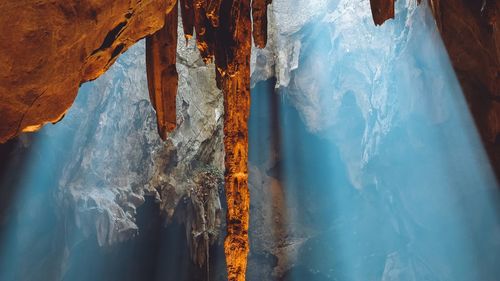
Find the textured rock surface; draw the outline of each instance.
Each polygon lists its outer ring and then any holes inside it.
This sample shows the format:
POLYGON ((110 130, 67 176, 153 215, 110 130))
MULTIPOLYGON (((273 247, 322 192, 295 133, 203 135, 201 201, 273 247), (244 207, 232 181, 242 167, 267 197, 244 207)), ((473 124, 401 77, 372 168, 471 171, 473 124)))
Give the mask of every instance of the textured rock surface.
POLYGON ((60 119, 74 101, 79 85, 84 82, 95 79, 111 66, 120 53, 142 38, 153 33, 163 26, 165 13, 172 8, 173 1, 154 0, 142 1, 32 1, 28 0, 18 1, 8 1, 0 3, 1 10, 0 23, 2 30, 0 37, 0 110, 3 119, 0 125, 0 143, 23 131, 34 131, 47 122, 54 122, 60 119))
POLYGON ((166 15, 164 27, 151 36, 146 39, 146 57, 148 84, 149 93, 151 102, 156 112, 158 123, 158 130, 159 134, 164 141, 167 137, 167 133, 172 131, 176 125, 176 99, 178 84, 178 75, 176 67, 176 56, 178 31, 178 4, 166 15))
POLYGON ((490 0, 476 1, 454 0, 431 0, 430 4, 445 44, 477 125, 497 175, 500 180, 500 1, 490 0))
MULTIPOLYGON (((135 47, 101 79, 92 84, 91 89, 83 88, 81 95, 88 95, 83 102, 79 100, 71 113, 78 126, 72 154, 76 156, 69 162, 60 181, 60 194, 70 209, 74 209, 77 225, 86 234, 95 232, 101 245, 109 245, 133 237, 137 228, 135 222, 136 208, 144 202, 144 195, 154 196, 161 201, 160 205, 167 218, 171 219, 183 198, 195 198, 192 192, 200 189, 202 183, 194 180, 212 170, 222 172, 223 157, 221 136, 222 106, 221 93, 215 86, 213 68, 204 65, 199 56, 193 43, 188 45, 184 43, 179 46, 179 95, 177 102, 180 113, 177 119, 178 128, 173 131, 165 143, 158 137, 154 113, 147 98, 146 79, 143 44, 135 47)), ((217 193, 211 196, 210 211, 220 213, 221 209, 217 193)), ((197 242, 201 237, 193 237, 193 253, 204 253, 205 245, 197 242)), ((201 222, 186 222, 192 229, 186 233, 202 232, 201 222)), ((214 232, 218 231, 219 221, 216 226, 213 218, 209 228, 214 232)), ((192 199, 194 207, 198 207, 196 200, 192 199)))
MULTIPOLYGON (((445 52, 428 4, 424 0, 418 7, 416 1, 397 1, 395 18, 378 27, 373 26, 368 1, 313 1, 291 5, 286 1, 274 0, 270 10, 269 46, 263 50, 255 49, 252 64, 253 108, 250 125, 250 167, 251 213, 249 275, 255 280, 410 280, 476 280, 479 273, 485 280, 499 274, 493 262, 499 255, 489 252, 479 252, 450 261, 460 243, 439 243, 434 229, 458 229, 464 224, 481 233, 478 218, 489 218, 486 228, 498 233, 498 223, 491 223, 492 209, 485 203, 498 199, 488 165, 467 112, 467 108, 445 52), (273 77, 277 78, 278 98, 264 102, 275 84, 264 87, 258 82, 273 77), (470 264, 468 258, 475 255, 485 259, 480 268, 463 270, 457 264, 470 264), (451 180, 446 176, 436 185, 438 169, 447 169, 457 179, 451 180), (460 217, 462 203, 478 212, 460 217), (264 127, 265 120, 277 120, 280 126, 264 127), (405 164, 405 159, 418 158, 422 165, 405 164), (269 142, 278 142, 281 146, 264 147, 269 142), (475 163, 474 169, 468 169, 464 163, 475 163), (428 249, 429 245, 438 245, 439 250, 428 249), (477 171, 484 173, 484 177, 475 177, 477 171), (280 133, 277 140, 273 140, 275 131, 280 133), (254 155, 269 153, 269 158, 254 155), (425 212, 418 206, 425 206, 425 212)), ((480 240, 481 248, 499 248, 499 239, 478 235, 472 239, 480 240)))
POLYGON ((375 24, 378 25, 382 25, 386 20, 394 18, 395 11, 394 10, 394 6, 395 0, 370 0, 372 15, 375 24))
POLYGON ((229 6, 223 7, 221 14, 221 23, 217 35, 218 41, 223 46, 218 46, 218 53, 216 57, 216 62, 220 79, 219 83, 224 93, 224 140, 225 162, 225 185, 227 208, 226 222, 227 226, 227 233, 224 244, 229 281, 246 281, 247 259, 249 248, 248 234, 249 222, 250 193, 248 186, 248 120, 250 109, 250 66, 251 44, 251 8, 249 0, 243 0, 234 2, 239 5, 236 18, 232 15, 236 12, 229 6))
MULTIPOLYGON (((28 275, 51 271, 46 266, 55 266, 55 275, 45 280, 63 280, 66 274, 73 274, 72 258, 86 252, 80 248, 93 249, 94 238, 102 248, 117 251, 125 241, 138 239, 137 210, 141 209, 147 197, 156 199, 164 216, 163 223, 175 221, 184 225, 186 238, 193 261, 200 265, 206 264, 208 246, 216 242, 220 235, 223 214, 220 200, 223 169, 222 117, 223 113, 222 94, 215 86, 215 73, 213 65, 206 66, 200 57, 193 40, 188 45, 181 36, 178 51, 179 93, 176 106, 180 109, 177 119, 177 126, 165 143, 158 137, 155 113, 148 99, 144 42, 132 48, 104 75, 92 83, 83 86, 74 106, 64 119, 56 126, 48 126, 36 134, 22 137, 19 142, 33 148, 50 168, 51 181, 41 180, 42 176, 24 175, 39 181, 33 187, 51 191, 43 193, 50 201, 38 202, 36 198, 28 201, 32 204, 25 212, 32 213, 34 209, 57 213, 59 218, 50 231, 57 240, 53 241, 41 237, 39 248, 47 246, 52 261, 43 261, 35 268, 23 271, 21 266, 18 271, 28 275)), ((37 280, 30 277, 8 279, 11 268, 0 275, 1 280, 37 280)), ((9 220, 21 220, 24 216, 12 210, 9 220)), ((27 257, 21 255, 29 265, 37 255, 27 257)), ((44 214, 40 211, 38 220, 42 221, 44 214)), ((25 190, 27 186, 19 186, 19 190, 25 190)), ((22 238, 24 232, 20 230, 18 236, 22 238)))
MULTIPOLYGON (((143 147, 149 147, 149 141, 155 142, 160 141, 153 137, 145 143, 140 142, 145 140, 136 136, 130 137, 130 140, 141 139, 134 147, 141 148, 136 153, 142 152, 141 157, 145 157, 139 162, 149 159, 143 155, 149 153, 158 157, 151 161, 155 163, 146 174, 152 175, 153 181, 146 184, 143 180, 137 179, 128 181, 113 180, 112 177, 128 171, 139 171, 139 164, 131 165, 133 167, 121 167, 117 170, 111 171, 109 167, 114 166, 104 164, 100 167, 92 167, 93 159, 100 153, 90 149, 84 151, 82 158, 74 160, 71 166, 82 170, 82 174, 71 173, 71 168, 67 168, 66 175, 61 184, 72 187, 68 191, 64 191, 62 196, 68 206, 73 206, 76 218, 77 227, 87 235, 95 232, 101 244, 106 245, 127 239, 134 235, 137 229, 133 219, 135 210, 143 201, 144 193, 155 194, 159 190, 158 198, 170 198, 162 201, 162 207, 168 214, 172 215, 181 197, 186 196, 185 190, 193 190, 187 198, 191 205, 190 209, 194 211, 188 216, 196 218, 197 223, 189 224, 187 232, 196 234, 199 240, 195 239, 191 240, 192 250, 199 264, 209 256, 204 256, 206 246, 200 247, 195 245, 205 245, 206 241, 214 241, 216 236, 206 229, 214 229, 218 223, 210 209, 209 205, 218 208, 218 204, 213 192, 215 185, 206 188, 206 193, 201 189, 199 184, 191 185, 190 181, 185 180, 186 170, 191 170, 190 164, 183 166, 182 162, 190 163, 188 159, 204 160, 211 159, 209 155, 215 149, 216 145, 205 139, 205 144, 209 147, 199 149, 198 153, 193 152, 189 137, 184 134, 178 134, 174 133, 169 141, 169 145, 158 150, 144 151, 143 147), (198 215, 209 209, 207 216, 211 218, 205 221, 198 215), (200 204, 200 198, 206 198, 210 198, 210 205, 200 204), (181 182, 174 178, 183 178, 181 182), (85 180, 90 177, 90 184, 85 180)), ((234 26, 230 24, 234 18, 230 18, 228 2, 222 1, 222 11, 223 17, 214 17, 218 1, 211 1, 212 6, 202 7, 204 12, 209 11, 205 18, 195 18, 194 23, 186 20, 182 23, 190 35, 189 30, 194 28, 200 33, 198 47, 204 56, 204 61, 210 61, 217 52, 219 60, 216 59, 219 86, 224 89, 226 104, 226 121, 225 125, 226 137, 226 149, 229 153, 226 159, 227 171, 226 177, 228 196, 228 204, 234 213, 229 212, 229 224, 228 253, 230 279, 237 280, 244 278, 245 258, 248 248, 246 240, 248 222, 248 192, 246 188, 247 175, 246 160, 246 150, 247 140, 246 123, 248 115, 249 87, 248 74, 250 37, 249 2, 242 1, 242 10, 236 9, 243 12, 238 15, 245 19, 239 22, 240 26, 234 26), (210 32, 206 34, 201 31, 209 21, 214 26, 220 25, 225 27, 215 31, 215 37, 210 38, 210 32), (214 38, 218 38, 219 42, 225 42, 225 46, 214 47, 214 38)), ((319 83, 310 82, 329 78, 308 75, 307 67, 325 68, 328 61, 304 58, 304 53, 312 53, 311 57, 318 58, 322 56, 321 52, 314 53, 318 46, 312 45, 319 42, 319 47, 331 44, 335 46, 336 42, 331 42, 316 40, 313 44, 305 45, 306 38, 318 38, 325 34, 333 34, 335 38, 339 38, 339 30, 343 30, 341 24, 338 30, 323 26, 319 28, 310 25, 313 19, 321 19, 322 23, 329 24, 337 23, 344 20, 343 15, 347 10, 340 6, 344 1, 328 1, 313 1, 309 3, 297 3, 293 7, 285 1, 277 1, 273 8, 271 23, 277 23, 278 27, 270 32, 270 37, 274 37, 268 49, 256 52, 253 62, 255 67, 253 73, 254 81, 263 80, 275 75, 278 77, 278 87, 286 87, 293 103, 298 107, 310 131, 320 132, 331 125, 338 125, 333 118, 326 118, 321 116, 331 116, 330 112, 337 110, 351 94, 346 92, 334 102, 334 107, 325 109, 324 105, 329 104, 320 90, 319 83)), ((378 122, 368 123, 364 136, 375 136, 365 138, 359 142, 364 150, 350 159, 343 159, 347 161, 349 176, 356 188, 360 188, 372 179, 363 179, 359 181, 361 173, 376 154, 378 144, 387 134, 387 124, 391 124, 396 117, 396 113, 383 105, 391 98, 386 95, 374 96, 367 98, 356 94, 366 85, 362 83, 358 85, 350 85, 342 84, 351 76, 371 77, 370 83, 374 86, 374 91, 392 89, 390 85, 381 84, 377 76, 385 71, 384 67, 388 65, 381 64, 383 69, 379 69, 375 66, 365 65, 364 71, 356 67, 344 69, 345 80, 341 79, 337 80, 341 89, 347 89, 355 93, 356 104, 372 104, 373 106, 364 106, 361 114, 366 121, 375 118, 378 122), (372 72, 368 75, 365 71, 372 72)), ((470 78, 471 69, 480 69, 476 66, 472 67, 464 66, 465 78, 460 77, 464 84, 471 83, 474 90, 468 90, 464 87, 465 91, 475 93, 476 89, 488 88, 487 98, 473 96, 470 100, 486 100, 489 110, 485 114, 482 106, 475 110, 476 116, 484 114, 483 123, 486 129, 482 129, 483 135, 490 145, 490 150, 493 156, 498 146, 498 128, 496 102, 497 98, 495 97, 498 74, 498 54, 495 61, 494 53, 490 50, 496 50, 496 39, 498 33, 496 9, 490 2, 484 2, 480 10, 486 11, 478 16, 476 7, 470 7, 476 13, 468 19, 472 23, 465 26, 474 26, 474 20, 481 22, 477 31, 490 28, 494 31, 481 36, 480 41, 486 44, 471 44, 472 48, 479 46, 488 45, 487 59, 480 59, 488 66, 477 71, 485 71, 484 75, 471 82, 467 82, 470 78), (483 14, 486 20, 483 22, 483 14)), ((308 232, 296 234, 293 230, 289 233, 279 230, 281 237, 296 236, 297 240, 289 245, 282 245, 271 250, 262 250, 277 257, 278 266, 270 271, 276 276, 283 275, 295 261, 289 256, 294 256, 312 234, 308 232)), ((445 22, 449 21, 454 25, 458 17, 448 17, 445 15, 465 15, 466 11, 460 10, 466 5, 449 4, 447 9, 454 6, 457 11, 443 9, 444 4, 433 1, 432 7, 447 42, 446 33, 453 34, 453 30, 447 31, 445 22)), ((113 53, 120 53, 126 46, 116 43, 109 47, 96 59, 97 63, 90 63, 84 74, 92 78, 103 69, 107 68, 114 59, 113 53), (109 53, 112 58, 101 59, 109 53), (101 61, 107 62, 102 66, 101 61)), ((280 204, 281 197, 280 184, 271 177, 264 175, 266 171, 258 171, 254 174, 260 174, 261 182, 273 185, 273 191, 278 198, 277 202, 278 206, 273 206, 273 211, 278 213, 278 221, 284 216, 280 204)), ((182 113, 199 102, 186 102, 194 98, 190 96, 182 99, 184 101, 178 105, 180 112, 177 122, 191 122, 191 115, 182 113)), ((117 117, 104 114, 102 118, 107 120, 111 119, 113 124, 119 128, 127 128, 145 121, 139 118, 131 123, 126 123, 117 117)), ((341 153, 344 158, 350 157, 358 143, 352 143, 341 146, 341 153)), ((359 15, 367 19, 366 13, 372 13, 377 23, 375 10, 362 9, 360 5, 369 3, 365 1, 360 4, 356 3, 352 8, 358 9, 359 15)), ((400 253, 387 254, 388 273, 391 269, 391 264, 401 263, 400 253)), ((152 118, 147 108, 149 104, 145 100, 140 103, 133 104, 138 107, 137 111, 148 116, 148 123, 152 118)), ((455 56, 452 51, 451 57, 455 62, 455 67, 460 67, 462 61, 474 61, 476 57, 462 60, 465 52, 460 52, 455 56)), ((98 128, 88 130, 88 135, 95 135, 104 139, 111 129, 98 128)), ((379 37, 379 33, 368 28, 360 28, 359 38, 370 37, 370 33, 375 37, 379 37)), ((392 41, 378 38, 381 40, 373 40, 373 44, 382 50, 386 50, 392 41)), ((262 46, 265 41, 262 31, 254 34, 254 39, 257 45, 262 46)), ((127 151, 117 144, 118 140, 113 140, 108 143, 107 148, 113 148, 117 151, 127 151)), ((439 122, 447 118, 448 112, 437 112, 434 121, 439 122)), ((390 25, 389 29, 393 29, 393 34, 406 38, 405 30, 399 30, 390 25)), ((120 155, 122 161, 110 158, 110 163, 120 162, 127 166, 128 156, 120 155)), ((35 109, 38 105, 38 97, 25 98, 35 109)), ((201 168, 193 178, 203 177, 207 170, 201 168)), ((120 36, 125 33, 123 25, 116 29, 112 29, 120 36)), ((330 58, 333 62, 337 62, 350 59, 334 56, 330 58)), ((390 10, 379 12, 384 18, 391 14, 390 10)), ((260 24, 254 31, 260 31, 264 30, 264 24, 260 24)), ((189 7, 191 2, 187 0, 182 8, 189 7)), ((88 121, 86 128, 90 128, 92 123, 97 120, 88 121)), ((174 119, 171 114, 168 119, 171 125, 174 119)), ((260 16, 262 11, 257 9, 254 14, 260 16)), ((260 249, 266 249, 267 245, 259 245, 260 249)), ((180 128, 178 132, 186 132, 187 129, 180 128)), ((115 105, 120 111, 125 112, 119 105, 115 105)), ((479 53, 474 50, 466 54, 474 54, 479 53)), ((377 55, 377 52, 371 52, 368 56, 377 55)), ((201 60, 197 60, 196 64, 201 67, 201 60)), ((204 142, 196 137, 194 142, 204 142)), ((259 205, 264 198, 260 198, 256 204, 259 205)), ((349 47, 342 49, 349 54, 349 47)), ((45 93, 39 102, 45 101, 45 93)), ((284 243, 289 243, 283 238, 279 238, 284 243)), ((7 131, 15 127, 8 125, 7 131)), ((415 9, 409 9, 409 13, 413 13, 415 9)), ((125 131, 133 136, 133 131, 125 131)), ((102 152, 106 155, 113 155, 108 152, 102 152)), ((438 95, 435 101, 441 100, 438 95)), ((253 2, 262 7, 261 3, 253 2)), ((30 112, 26 118, 31 118, 30 112)), ((208 109, 201 108, 201 112, 208 109)), ((106 121, 98 124, 107 124, 106 121)), ((51 107, 56 103, 51 102, 51 107)), ((459 45, 459 42, 451 45, 459 45)), ((349 134, 347 130, 342 132, 349 134)), ((339 138, 338 134, 333 138, 339 138)), ((173 105, 170 103, 166 108, 173 105)), ((221 110, 214 115, 220 114, 221 110)), ((111 84, 110 88, 116 86, 111 84)), ((267 209, 261 212, 266 213, 267 209)), ((201 6, 196 6, 198 10, 201 6)), ((106 97, 101 97, 104 101, 106 97)), ((26 126, 30 126, 29 121, 26 126)))

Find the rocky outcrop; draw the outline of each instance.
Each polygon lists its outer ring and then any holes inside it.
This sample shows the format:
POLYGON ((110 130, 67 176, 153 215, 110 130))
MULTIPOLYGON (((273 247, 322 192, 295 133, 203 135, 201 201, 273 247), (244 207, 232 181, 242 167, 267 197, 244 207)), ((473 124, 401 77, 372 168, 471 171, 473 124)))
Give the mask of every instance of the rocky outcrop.
POLYGON ((430 4, 447 50, 466 97, 473 116, 498 177, 500 177, 500 2, 493 0, 472 1, 460 0, 429 0, 430 4))
POLYGON ((46 123, 59 121, 75 99, 79 85, 96 78, 105 72, 123 51, 142 38, 155 32, 163 26, 165 15, 172 7, 175 1, 152 0, 144 1, 35 1, 24 0, 20 1, 1 1, 0 8, 2 12, 0 23, 2 30, 0 37, 0 112, 2 119, 0 126, 0 142, 4 142, 23 131, 34 131, 46 123))

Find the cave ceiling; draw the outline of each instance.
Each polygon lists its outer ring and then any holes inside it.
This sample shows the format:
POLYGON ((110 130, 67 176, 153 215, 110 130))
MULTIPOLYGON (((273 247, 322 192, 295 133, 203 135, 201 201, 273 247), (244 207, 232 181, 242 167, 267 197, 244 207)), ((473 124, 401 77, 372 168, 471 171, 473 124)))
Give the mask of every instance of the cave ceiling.
MULTIPOLYGON (((139 40, 146 38, 146 54, 149 94, 157 115, 159 135, 164 139, 176 126, 176 98, 178 82, 176 59, 178 16, 180 11, 184 34, 188 39, 196 35, 196 43, 204 62, 215 62, 217 86, 222 90, 224 97, 225 188, 227 200, 227 233, 225 248, 229 280, 244 280, 248 250, 249 195, 248 186, 248 130, 247 126, 250 104, 250 61, 252 42, 261 49, 267 45, 267 8, 272 0, 185 0, 113 1, 91 0, 52 1, 8 0, 0 2, 2 31, 0 37, 0 142, 4 142, 23 132, 35 131, 45 124, 59 121, 72 104, 81 84, 95 79, 105 72, 116 60, 118 56, 139 40)), ((500 166, 500 25, 499 21, 500 1, 428 0, 431 8, 484 143, 497 174, 500 166)), ((394 17, 394 0, 370 0, 374 24, 379 25, 394 17)))

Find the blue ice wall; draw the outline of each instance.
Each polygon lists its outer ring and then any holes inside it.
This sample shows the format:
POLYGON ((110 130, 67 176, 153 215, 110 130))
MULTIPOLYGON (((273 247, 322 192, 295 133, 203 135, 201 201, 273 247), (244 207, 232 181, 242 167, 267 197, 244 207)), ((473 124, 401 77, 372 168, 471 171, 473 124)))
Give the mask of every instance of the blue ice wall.
POLYGON ((424 2, 418 8, 414 0, 397 0, 396 18, 379 27, 373 26, 368 1, 329 1, 332 8, 293 35, 300 38, 301 48, 298 68, 292 72, 292 79, 288 86, 277 90, 278 98, 273 98, 273 81, 262 82, 253 89, 250 128, 250 151, 251 165, 282 182, 288 209, 300 209, 289 215, 289 233, 298 233, 294 224, 315 229, 314 233, 295 255, 297 260, 287 274, 286 280, 379 280, 387 281, 456 280, 500 280, 500 205, 498 187, 429 8, 424 2))

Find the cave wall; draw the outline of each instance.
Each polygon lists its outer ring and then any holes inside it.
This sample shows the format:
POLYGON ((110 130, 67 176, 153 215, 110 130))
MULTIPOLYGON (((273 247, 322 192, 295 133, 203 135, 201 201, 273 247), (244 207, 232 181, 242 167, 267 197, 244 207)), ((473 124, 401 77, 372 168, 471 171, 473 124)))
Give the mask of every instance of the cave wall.
MULTIPOLYGON (((101 245, 111 244, 128 239, 136 234, 137 228, 134 221, 135 209, 142 204, 145 194, 151 194, 160 198, 169 198, 162 201, 162 209, 171 216, 180 199, 186 195, 186 190, 197 187, 186 183, 186 170, 190 169, 187 164, 178 168, 171 167, 179 164, 178 159, 189 162, 186 158, 199 159, 210 159, 210 154, 221 146, 210 141, 209 132, 204 139, 198 139, 197 132, 182 126, 169 141, 166 147, 158 148, 160 142, 154 136, 150 121, 154 119, 149 108, 150 104, 144 99, 138 103, 120 105, 116 104, 111 105, 120 112, 129 112, 123 106, 135 106, 137 110, 133 115, 135 120, 120 120, 118 114, 105 113, 100 118, 88 118, 85 128, 90 128, 93 123, 105 120, 107 125, 89 130, 85 129, 87 136, 82 142, 92 142, 92 138, 101 138, 98 142, 105 140, 110 150, 95 154, 91 149, 83 149, 81 158, 74 159, 69 167, 65 171, 66 175, 63 179, 61 193, 70 208, 74 208, 78 223, 77 227, 87 235, 95 233, 101 245), (128 134, 125 140, 135 143, 125 150, 120 135, 107 139, 106 135, 114 125, 128 134), (111 151, 121 151, 116 158, 111 157, 108 162, 97 168, 91 165, 97 157, 113 155, 111 151), (155 180, 144 179, 137 175, 145 168, 141 164, 148 161, 155 162, 155 166, 145 174, 155 180), (96 214, 88 209, 94 208, 95 203, 105 212, 96 214), (131 130, 139 129, 147 127, 146 138, 142 137, 143 131, 136 134, 131 130), (111 190, 111 199, 103 195, 102 190, 111 190), (117 215, 118 220, 110 220, 107 212, 117 215), (134 155, 130 167, 123 159, 129 160, 130 155, 134 155), (113 163, 122 163, 116 170, 111 169, 113 163), (197 144, 202 143, 201 148, 191 149, 193 143, 197 144), (83 170, 82 174, 75 173, 72 167, 83 170), (156 155, 154 160, 148 159, 147 153, 156 155), (136 177, 131 179, 125 174, 130 172, 136 177), (88 222, 97 219, 99 226, 88 222), (88 174, 93 182, 88 185, 87 178, 88 174), (146 120, 140 119, 144 113, 146 120), (120 174, 116 180, 111 179, 120 174), (134 151, 138 146, 142 149, 134 151), (151 147, 144 151, 143 147, 151 147), (133 128, 126 127, 134 124, 133 128)), ((498 32, 495 8, 490 2, 483 2, 484 6, 476 6, 458 1, 443 2, 431 1, 430 5, 434 12, 452 61, 488 149, 493 160, 498 156, 498 100, 496 96, 498 81, 498 54, 495 58, 496 39, 498 32), (475 38, 473 43, 463 43, 472 41, 463 38, 475 38), (466 15, 464 20, 456 15, 466 15), (477 46, 488 46, 481 49, 477 46)), ((2 81, 8 84, 14 81, 21 91, 28 91, 18 104, 12 105, 13 100, 7 95, 2 95, 2 112, 7 116, 6 120, 19 120, 1 128, 10 136, 23 128, 31 131, 43 122, 56 120, 71 103, 73 98, 68 92, 76 92, 75 86, 80 82, 93 79, 99 75, 112 64, 118 54, 126 49, 130 43, 161 27, 161 20, 149 26, 147 31, 137 31, 140 35, 127 33, 137 13, 125 13, 116 17, 121 20, 127 19, 124 26, 121 21, 109 28, 103 26, 102 30, 111 30, 110 33, 97 34, 96 37, 105 38, 104 42, 92 50, 90 58, 86 58, 86 54, 83 50, 72 68, 69 63, 46 70, 51 64, 43 61, 33 69, 18 70, 23 73, 41 73, 34 83, 46 83, 48 74, 53 75, 55 69, 59 72, 68 73, 61 82, 57 78, 53 86, 48 86, 48 93, 35 87, 26 90, 23 85, 29 85, 26 76, 20 75, 15 79, 5 74, 2 81), (74 65, 82 65, 84 79, 72 73, 77 69, 74 65), (114 38, 113 34, 117 36, 111 45, 105 44, 109 38, 114 38), (79 62, 83 56, 85 62, 79 62)), ((271 38, 270 48, 260 51, 254 51, 253 62, 252 85, 276 75, 278 79, 277 87, 292 88, 289 93, 305 120, 307 126, 314 131, 322 130, 315 113, 316 108, 307 108, 303 106, 311 99, 302 95, 310 90, 298 76, 308 74, 299 71, 301 51, 315 48, 302 45, 304 36, 315 36, 328 29, 323 29, 320 33, 311 35, 307 31, 310 22, 337 8, 336 1, 317 1, 313 3, 298 3, 292 8, 284 1, 275 1, 272 7, 271 24, 279 22, 279 28, 270 31, 269 37, 275 36, 275 42, 271 38)), ((206 111, 220 118, 222 110, 219 106, 212 112, 212 100, 206 108, 194 109, 205 102, 197 99, 204 96, 204 85, 198 89, 190 89, 195 95, 181 98, 182 102, 176 104, 180 111, 179 120, 188 124, 192 122, 192 115, 184 112, 200 110, 197 114, 202 115, 206 111)), ((182 58, 181 69, 187 63, 189 71, 180 74, 181 79, 189 80, 200 74, 193 70, 203 68, 203 62, 200 58, 190 59, 182 58)), ((16 73, 19 66, 11 61, 12 49, 10 45, 1 49, 9 51, 2 57, 6 63, 1 65, 7 68, 1 73, 16 73)), ((18 42, 19 38, 38 38, 44 29, 40 28, 34 34, 17 37, 7 34, 2 42, 18 42)), ((115 85, 111 82, 117 79, 111 73, 105 90, 98 91, 112 96, 115 85)), ((100 100, 94 108, 98 109, 108 102, 106 96, 100 96, 100 100)), ((29 53, 32 57, 26 56, 26 61, 32 61, 34 57, 43 57, 36 50, 29 53)), ((124 70, 130 76, 145 78, 138 71, 132 74, 124 70)), ((74 55, 55 53, 53 57, 64 56, 73 59, 74 55)), ((154 20, 165 15, 155 16, 147 16, 147 20, 154 20)), ((7 9, 17 8, 8 2, 3 8, 7 9)), ((280 274, 289 269, 282 262, 280 274)), ((144 11, 139 5, 147 5, 142 3, 131 10, 144 11)), ((50 42, 41 39, 33 41, 38 44, 50 42)), ((95 24, 102 24, 100 17, 96 15, 95 24)), ((75 47, 79 40, 72 40, 71 48, 75 47)), ((92 17, 101 10, 88 12, 92 17)), ((205 79, 215 81, 214 74, 205 79)), ((59 6, 50 6, 49 8, 64 9, 59 6)), ((221 155, 217 154, 217 161, 221 162, 221 155)), ((272 180, 263 175, 267 182, 272 180)), ((72 11, 79 13, 78 7, 72 11)), ((116 7, 112 11, 122 11, 116 7)), ((139 51, 136 56, 144 56, 139 51)), ((144 92, 143 87, 136 92, 144 92)), ((262 255, 268 255, 266 249, 262 255)), ((178 45, 183 49, 183 42, 178 45)), ((48 50, 42 46, 41 51, 48 50)), ((16 96, 17 88, 12 94, 16 96)), ((273 261, 274 253, 269 259, 273 261)), ((71 9, 63 12, 71 13, 71 9)), ((355 170, 360 167, 350 167, 355 170)), ((210 123, 205 121, 204 126, 210 123)), ((6 88, 1 90, 7 92, 6 88)))
MULTIPOLYGON (((172 9, 174 1, 115 1, 108 3, 97 1, 71 2, 63 4, 55 2, 3 1, 0 6, 4 12, 0 18, 0 23, 4 30, 0 38, 0 93, 0 111, 4 117, 0 127, 0 141, 4 142, 22 131, 34 131, 45 123, 58 121, 72 104, 80 84, 96 78, 109 68, 119 55, 138 40, 154 33, 163 26, 166 13, 172 9)), ((499 118, 498 93, 500 60, 499 55, 499 2, 492 0, 477 1, 453 0, 428 0, 428 4, 432 10, 453 64, 497 174, 499 173, 499 118)), ((338 2, 322 0, 309 3, 295 5, 302 8, 303 13, 298 17, 297 22, 288 22, 281 28, 291 30, 300 25, 301 20, 312 15, 319 15, 314 7, 320 5, 328 9, 334 8, 338 2)), ((393 1, 370 1, 372 16, 375 24, 380 24, 394 16, 393 1)), ((263 46, 266 23, 256 27, 256 45, 263 46)), ((261 18, 266 16, 261 2, 256 1, 255 16, 261 18)), ((277 60, 293 69, 295 58, 282 57, 277 60)), ((282 82, 287 83, 287 73, 276 74, 282 82)), ((283 44, 284 49, 295 48, 299 46, 283 44)), ((283 2, 278 0, 276 8, 283 2)))
POLYGON ((430 5, 455 70, 458 77, 486 149, 498 178, 500 177, 500 2, 493 0, 474 1, 458 0, 431 0, 430 5))
MULTIPOLYGON (((120 270, 120 264, 106 264, 107 260, 121 259, 124 253, 130 256, 152 254, 157 250, 152 239, 163 245, 165 259, 172 259, 182 253, 176 261, 192 269, 193 276, 185 272, 183 277, 172 273, 176 268, 153 264, 149 266, 162 268, 163 276, 188 278, 205 275, 206 247, 221 246, 222 206, 221 202, 223 158, 222 137, 222 94, 215 84, 215 73, 213 65, 205 65, 199 54, 194 39, 187 42, 181 33, 177 52, 179 81, 177 128, 165 142, 158 136, 156 116, 148 97, 145 55, 145 45, 142 41, 131 48, 100 78, 83 86, 74 105, 62 121, 56 125, 50 125, 35 133, 24 134, 2 146, 2 159, 10 159, 1 182, 2 197, 5 201, 0 214, 0 234, 6 243, 15 245, 13 263, 27 265, 19 268, 0 262, 0 280, 38 280, 39 276, 46 276, 46 280, 81 280, 91 274, 85 267, 94 268, 96 280, 141 280, 140 276, 148 276, 145 267, 148 259, 135 264, 127 270, 120 270), (38 247, 27 256, 23 251, 15 252, 37 243, 38 247), (160 236, 173 232, 166 236, 175 241, 166 241, 160 236), (24 235, 30 233, 39 234, 39 239, 24 235), (150 222, 144 214, 145 209, 149 209, 150 222), (210 198, 200 197, 206 192, 210 193, 210 198), (172 227, 164 231, 165 224, 172 227)), ((134 260, 123 259, 124 264, 134 260)), ((156 261, 154 256, 148 262, 156 261)))
POLYGON ((126 0, 112 1, 89 0, 83 1, 33 1, 27 0, 17 1, 9 0, 0 2, 1 11, 0 22, 2 29, 0 36, 0 111, 3 120, 0 125, 0 142, 4 142, 23 131, 34 131, 47 122, 54 122, 60 119, 74 101, 80 84, 98 77, 110 67, 120 54, 142 38, 152 34, 163 26, 165 14, 171 9, 175 1, 152 0, 142 1, 130 1, 126 0))

